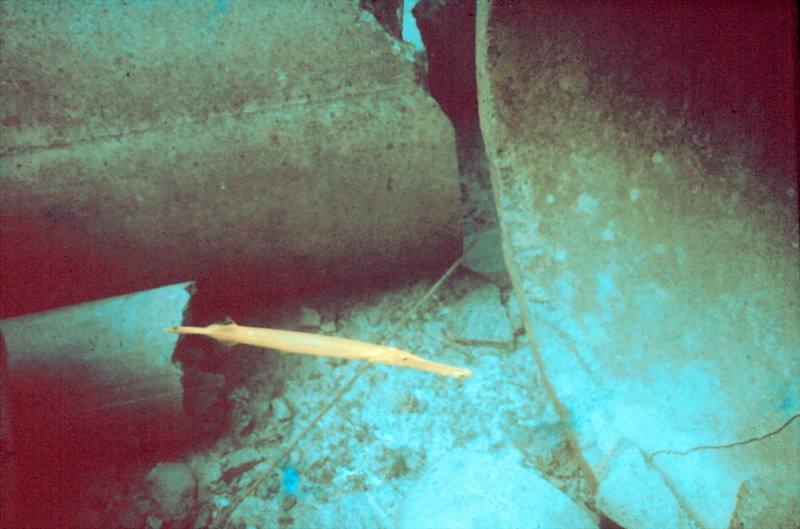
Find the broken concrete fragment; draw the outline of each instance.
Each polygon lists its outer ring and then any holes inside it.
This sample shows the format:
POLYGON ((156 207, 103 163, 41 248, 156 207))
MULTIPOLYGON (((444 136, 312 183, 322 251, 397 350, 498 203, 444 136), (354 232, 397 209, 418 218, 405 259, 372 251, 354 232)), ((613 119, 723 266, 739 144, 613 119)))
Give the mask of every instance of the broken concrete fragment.
POLYGON ((476 242, 468 241, 465 246, 471 247, 465 255, 462 262, 463 266, 485 277, 496 284, 501 288, 506 288, 510 286, 510 280, 503 256, 501 236, 501 231, 499 227, 485 230, 478 234, 476 242))
POLYGON ((159 463, 149 472, 146 478, 151 484, 151 497, 156 501, 160 508, 159 514, 167 520, 174 520, 183 519, 193 506, 195 501, 196 484, 195 479, 189 467, 181 463, 159 463))
POLYGON ((226 3, 69 2, 55 10, 43 3, 13 0, 0 4, 0 32, 3 36, 0 95, 0 168, 3 257, 0 285, 2 315, 19 314, 189 279, 196 279, 207 304, 223 311, 246 303, 261 304, 268 294, 395 278, 447 267, 461 252, 459 187, 452 126, 431 97, 416 82, 415 65, 404 56, 398 44, 357 2, 244 1, 229 9, 226 3))
POLYGON ((2 399, 9 403, 8 413, 14 445, 15 484, 3 480, 3 492, 10 494, 19 527, 60 527, 79 508, 70 496, 85 489, 95 474, 89 469, 121 464, 134 465, 138 460, 161 454, 172 454, 191 439, 190 426, 183 416, 181 370, 172 360, 177 338, 163 335, 163 327, 181 322, 193 290, 191 283, 184 283, 0 321, 0 328, 8 346, 8 364, 3 366, 2 399))
POLYGON ((457 319, 459 327, 456 337, 459 341, 471 345, 489 345, 501 347, 511 347, 513 343, 513 332, 506 309, 502 303, 500 290, 495 284, 487 284, 470 292, 454 307, 454 311, 458 314, 457 319))
POLYGON ((623 441, 618 448, 610 457, 605 466, 608 470, 607 475, 601 476, 596 496, 596 506, 607 516, 623 527, 657 528, 692 529, 692 524, 658 472, 648 464, 640 450, 632 444, 623 441), (628 484, 635 481, 639 486, 633 490, 628 484))
MULTIPOLYGON (((772 473, 768 478, 758 476, 745 480, 740 487, 735 512, 735 518, 731 523, 730 528, 767 528, 794 529, 800 517, 800 484, 797 477, 799 470, 795 464, 772 473), (769 509, 764 507, 772 503, 776 503, 784 507, 778 509, 769 509), (776 497, 779 501, 775 502, 776 497)), ((800 440, 796 440, 796 446, 800 446, 800 440)), ((800 460, 799 453, 794 460, 800 460)))
POLYGON ((406 497, 402 505, 398 527, 402 529, 433 529, 456 527, 463 529, 495 529, 545 527, 549 529, 588 529, 597 527, 597 522, 587 510, 577 505, 533 470, 524 468, 512 452, 487 453, 463 449, 451 453, 435 463, 406 497))
POLYGON ((657 452, 649 457, 650 463, 671 481, 680 485, 674 493, 689 510, 699 502, 710 507, 693 515, 707 527, 728 527, 732 517, 738 519, 744 529, 758 529, 762 527, 793 527, 800 512, 800 437, 800 417, 794 417, 776 428, 767 430, 758 436, 715 445, 696 445, 688 450, 657 452), (709 475, 714 475, 713 486, 709 486, 709 475), (760 512, 770 513, 763 517, 760 512), (772 523, 762 523, 768 519, 772 523))
POLYGON ((224 467, 229 469, 239 467, 262 459, 262 454, 252 447, 245 447, 228 454, 225 458, 224 467))
POLYGON ((286 421, 291 419, 293 414, 285 398, 279 397, 272 399, 270 406, 273 412, 273 419, 277 421, 286 421))
POLYGON ((193 454, 190 459, 192 472, 197 478, 198 484, 206 487, 210 484, 220 479, 222 475, 222 469, 220 460, 214 457, 210 457, 206 454, 193 454))
MULTIPOLYGON (((527 330, 556 408, 573 430, 586 472, 601 484, 597 501, 629 529, 650 527, 654 523, 690 523, 705 529, 727 529, 732 520, 758 519, 735 513, 746 480, 780 481, 783 466, 797 467, 798 429, 791 425, 772 435, 800 412, 796 381, 800 378, 800 298, 795 129, 793 29, 789 4, 775 4, 744 25, 745 13, 732 5, 709 12, 707 5, 676 3, 669 6, 670 26, 661 25, 664 6, 644 3, 635 15, 622 15, 606 3, 576 3, 571 10, 548 2, 478 2, 477 54, 481 120, 502 229, 506 260, 527 330), (650 503, 625 510, 624 496, 650 503), (774 36, 769 45, 762 40, 765 31, 774 36), (765 56, 774 69, 761 69, 765 56), (745 102, 774 101, 767 107, 745 102), (629 442, 633 449, 616 454, 629 442)), ((760 509, 793 519, 785 494, 760 491, 760 509)))
POLYGON ((321 324, 320 329, 321 332, 326 334, 333 333, 336 331, 336 326, 335 322, 331 321, 328 321, 321 324))
POLYGON ((163 327, 181 322, 194 288, 192 282, 168 286, 0 321, 8 350, 9 379, 8 398, 26 407, 24 394, 18 391, 35 391, 40 401, 50 391, 55 392, 49 397, 59 400, 62 412, 70 414, 93 415, 93 429, 99 428, 105 416, 117 418, 121 415, 138 420, 167 415, 175 419, 182 415, 181 369, 171 361, 178 337, 164 336, 163 327), (62 399, 55 396, 61 390, 68 398, 62 399))
POLYGON ((319 329, 321 324, 321 315, 314 309, 306 307, 300 307, 301 312, 297 326, 297 330, 306 331, 319 329))
POLYGON ((272 512, 274 500, 272 502, 256 496, 247 496, 230 516, 230 524, 246 527, 257 527, 264 523, 264 512, 272 512))

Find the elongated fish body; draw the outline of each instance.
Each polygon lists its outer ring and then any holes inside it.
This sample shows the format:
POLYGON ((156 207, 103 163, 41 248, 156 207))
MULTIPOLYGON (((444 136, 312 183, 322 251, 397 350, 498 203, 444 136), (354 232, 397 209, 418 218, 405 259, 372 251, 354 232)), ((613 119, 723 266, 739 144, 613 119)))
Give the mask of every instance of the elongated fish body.
POLYGON ((191 327, 179 326, 166 329, 164 331, 185 334, 196 334, 211 337, 227 345, 243 344, 260 347, 277 349, 285 352, 360 360, 398 366, 410 367, 456 378, 464 378, 472 376, 471 370, 456 367, 427 360, 400 349, 392 347, 372 344, 344 338, 327 336, 301 332, 242 326, 231 322, 223 324, 213 324, 206 327, 191 327))

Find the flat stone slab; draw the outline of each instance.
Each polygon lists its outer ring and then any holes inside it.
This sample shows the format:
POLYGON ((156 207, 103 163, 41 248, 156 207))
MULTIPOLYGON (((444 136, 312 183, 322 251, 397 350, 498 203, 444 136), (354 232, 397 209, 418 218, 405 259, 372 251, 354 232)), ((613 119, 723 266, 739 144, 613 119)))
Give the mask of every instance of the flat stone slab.
POLYGON ((404 500, 398 529, 519 529, 540 527, 551 529, 591 529, 597 527, 597 522, 592 519, 587 511, 576 504, 533 470, 524 468, 511 452, 489 453, 463 449, 451 453, 435 463, 404 500))

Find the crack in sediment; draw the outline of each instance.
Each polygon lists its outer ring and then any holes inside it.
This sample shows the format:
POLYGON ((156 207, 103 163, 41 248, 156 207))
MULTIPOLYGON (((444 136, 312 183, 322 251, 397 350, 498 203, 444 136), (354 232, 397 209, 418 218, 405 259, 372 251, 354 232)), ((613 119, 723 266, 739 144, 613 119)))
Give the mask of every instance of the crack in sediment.
POLYGON ((763 435, 744 440, 726 444, 716 445, 702 445, 681 451, 677 450, 659 450, 651 454, 648 458, 648 462, 652 462, 653 458, 659 454, 686 455, 695 451, 713 449, 724 449, 760 441, 772 436, 776 435, 787 427, 796 419, 800 416, 800 414, 796 414, 791 417, 778 428, 763 435))

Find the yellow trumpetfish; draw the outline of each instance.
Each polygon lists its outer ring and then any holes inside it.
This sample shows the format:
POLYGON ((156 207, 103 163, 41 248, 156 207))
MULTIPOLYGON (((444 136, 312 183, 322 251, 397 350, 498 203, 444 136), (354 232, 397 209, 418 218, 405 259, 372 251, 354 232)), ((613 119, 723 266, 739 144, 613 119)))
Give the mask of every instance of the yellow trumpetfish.
POLYGON ((456 378, 464 378, 473 376, 472 370, 447 365, 427 360, 400 349, 388 346, 378 345, 343 338, 307 333, 236 325, 232 320, 222 324, 213 324, 206 327, 198 327, 178 326, 165 329, 166 332, 203 335, 213 338, 227 345, 245 344, 260 347, 277 349, 285 352, 321 356, 360 360, 376 363, 414 368, 456 378))

